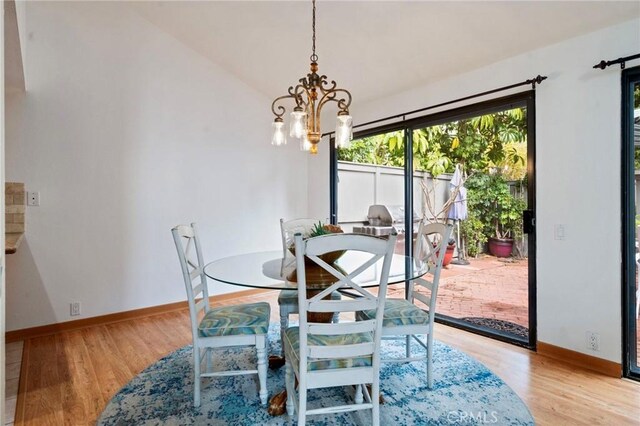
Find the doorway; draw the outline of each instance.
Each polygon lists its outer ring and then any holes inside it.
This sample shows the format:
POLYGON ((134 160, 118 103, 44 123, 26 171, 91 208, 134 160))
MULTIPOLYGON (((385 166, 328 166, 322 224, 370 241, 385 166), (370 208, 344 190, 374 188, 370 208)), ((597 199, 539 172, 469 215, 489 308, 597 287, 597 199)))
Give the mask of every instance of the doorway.
MULTIPOLYGON (((403 238, 395 253, 410 254, 418 220, 447 220, 454 225, 453 250, 440 278, 436 321, 534 349, 536 340, 535 259, 535 118, 534 91, 529 92, 492 100, 357 133, 351 146, 346 149, 331 148, 332 165, 331 218, 348 231, 367 229, 369 233, 384 233, 377 226, 394 226, 403 238), (460 175, 466 192, 466 214, 458 217, 443 209, 460 175), (394 223, 374 224, 368 218, 371 206, 384 206, 394 223), (494 249, 493 239, 504 246, 497 253, 494 249)), ((391 297, 402 297, 401 291, 396 291, 391 297)))

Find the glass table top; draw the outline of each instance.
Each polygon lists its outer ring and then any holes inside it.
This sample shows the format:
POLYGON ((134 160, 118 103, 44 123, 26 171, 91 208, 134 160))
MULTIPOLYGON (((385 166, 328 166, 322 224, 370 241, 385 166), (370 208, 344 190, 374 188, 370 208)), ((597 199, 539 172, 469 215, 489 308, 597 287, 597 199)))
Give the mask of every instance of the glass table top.
MULTIPOLYGON (((246 287, 282 290, 283 289, 297 289, 297 283, 289 281, 285 278, 295 270, 295 257, 291 256, 283 259, 281 250, 260 252, 239 255, 218 259, 206 265, 204 271, 209 278, 228 284, 246 287)), ((428 269, 427 265, 410 257, 394 253, 390 269, 388 284, 394 284, 417 278, 425 274, 428 269), (409 274, 405 274, 408 268, 409 274)), ((354 251, 348 251, 335 263, 348 274, 371 258, 370 254, 354 251)), ((374 287, 379 285, 379 281, 383 260, 382 258, 354 279, 356 283, 364 287, 374 287)))

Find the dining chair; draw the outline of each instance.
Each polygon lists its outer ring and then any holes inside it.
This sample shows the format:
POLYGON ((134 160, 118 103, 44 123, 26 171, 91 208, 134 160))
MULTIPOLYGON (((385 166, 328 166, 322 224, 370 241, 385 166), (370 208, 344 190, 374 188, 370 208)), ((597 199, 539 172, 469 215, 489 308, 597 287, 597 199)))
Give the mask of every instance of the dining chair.
POLYGON ((381 321, 377 319, 382 318, 390 266, 397 236, 395 232, 388 240, 366 235, 352 234, 331 234, 303 240, 301 233, 295 235, 296 260, 298 283, 299 326, 286 329, 284 342, 286 358, 287 412, 292 417, 297 410, 299 425, 304 425, 308 415, 325 414, 368 409, 372 410, 372 425, 379 425, 379 384, 381 321), (309 389, 344 386, 355 385, 354 403, 320 407, 309 409, 307 405, 309 389), (336 278, 336 282, 315 296, 307 299, 305 256, 336 278), (323 261, 319 256, 339 250, 353 250, 370 254, 370 258, 348 273, 323 261), (355 312, 361 310, 374 310, 371 319, 363 321, 334 322, 325 324, 308 322, 308 312, 355 312), (382 259, 381 271, 378 296, 373 294, 353 281, 360 275, 382 259), (340 288, 348 288, 360 297, 354 299, 332 300, 323 298, 340 288), (298 392, 295 388, 295 377, 298 381, 298 392), (371 384, 371 393, 367 390, 366 384, 371 384))
MULTIPOLYGON (((284 274, 284 270, 288 262, 295 263, 295 258, 288 248, 294 246, 294 235, 299 232, 303 235, 315 225, 322 222, 320 219, 304 218, 294 219, 286 221, 281 217, 280 223, 282 246, 283 253, 282 256, 282 262, 281 275, 284 274)), ((281 290, 278 296, 278 301, 280 317, 280 322, 281 342, 284 342, 284 333, 289 324, 289 315, 298 313, 298 295, 296 290, 281 290)), ((340 293, 335 292, 331 294, 331 299, 341 299, 340 293)), ((334 323, 339 319, 337 313, 334 317, 334 323)), ((284 346, 282 346, 282 353, 284 356, 284 346)))
POLYGON ((199 408, 201 399, 201 379, 208 377, 231 376, 246 374, 257 374, 259 379, 259 395, 262 405, 266 405, 268 396, 266 384, 267 370, 267 336, 269 324, 270 308, 268 303, 264 302, 211 308, 210 303, 201 247, 197 234, 196 223, 190 225, 179 225, 173 228, 172 232, 177 251, 186 288, 190 316, 193 345, 194 383, 194 406, 199 408), (255 346, 257 355, 257 369, 247 370, 212 371, 213 349, 239 346, 255 346), (206 366, 203 371, 202 365, 206 357, 206 366), (195 250, 195 260, 192 256, 191 249, 195 250))
MULTIPOLYGON (((414 257, 419 265, 428 267, 427 272, 423 276, 408 283, 407 298, 403 299, 390 298, 386 301, 382 331, 383 339, 405 339, 405 357, 399 358, 385 358, 382 362, 411 362, 426 359, 427 386, 432 389, 433 383, 433 340, 437 294, 442 267, 447 244, 451 234, 452 226, 439 223, 426 224, 423 220, 419 227, 414 250, 414 257), (425 349, 424 355, 412 356, 411 351, 412 339, 425 349), (418 306, 417 302, 421 303, 424 307, 418 306), (418 336, 424 336, 423 340, 418 336)), ((376 314, 374 310, 364 310, 355 315, 360 320, 368 320, 376 314)))

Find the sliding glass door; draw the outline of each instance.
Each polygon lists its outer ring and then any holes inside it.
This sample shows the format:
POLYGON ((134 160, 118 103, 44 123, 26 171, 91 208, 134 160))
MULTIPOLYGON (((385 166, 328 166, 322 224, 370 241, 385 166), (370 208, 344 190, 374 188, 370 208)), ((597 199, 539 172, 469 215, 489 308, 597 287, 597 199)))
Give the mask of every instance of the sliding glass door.
POLYGON ((623 308, 624 317, 625 375, 632 378, 640 379, 640 321, 639 308, 640 292, 638 284, 638 267, 640 263, 640 249, 639 245, 640 231, 640 164, 640 66, 623 71, 622 86, 623 168, 623 233, 624 263, 623 308))
MULTIPOLYGON (((525 93, 469 106, 359 133, 349 149, 332 150, 332 218, 351 231, 384 234, 382 227, 396 227, 403 238, 396 253, 410 253, 418 220, 446 221, 454 225, 454 232, 448 248, 438 294, 437 321, 528 347, 535 347, 535 238, 533 214, 535 206, 534 146, 534 93, 525 93), (393 223, 380 223, 378 212, 387 210, 393 223)), ((402 297, 404 289, 394 289, 389 297, 402 297)))

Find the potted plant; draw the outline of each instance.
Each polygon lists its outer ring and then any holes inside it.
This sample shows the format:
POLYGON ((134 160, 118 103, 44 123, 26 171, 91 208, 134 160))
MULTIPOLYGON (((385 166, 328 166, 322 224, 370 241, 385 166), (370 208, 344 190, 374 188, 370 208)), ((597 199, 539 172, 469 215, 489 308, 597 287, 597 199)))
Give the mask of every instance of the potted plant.
POLYGON ((489 218, 492 226, 492 236, 489 237, 489 252, 496 257, 510 257, 513 250, 514 238, 519 236, 522 231, 522 212, 525 208, 525 202, 520 198, 512 195, 511 190, 507 182, 503 176, 499 174, 495 174, 490 176, 489 183, 489 201, 491 206, 489 218))
POLYGON ((513 195, 506 179, 501 173, 478 173, 467 181, 469 218, 463 226, 463 230, 469 243, 468 247, 473 251, 480 252, 480 246, 488 241, 489 253, 497 257, 510 257, 513 251, 514 239, 522 234, 522 212, 526 206, 525 201, 519 197, 513 195))
POLYGON ((447 266, 451 261, 453 257, 456 244, 455 240, 451 237, 448 242, 446 250, 443 261, 443 266, 447 266))
MULTIPOLYGON (((339 225, 325 224, 318 220, 318 223, 313 225, 312 229, 307 229, 303 234, 303 239, 311 238, 323 235, 340 233, 344 232, 339 225)), ((346 252, 342 249, 341 251, 329 252, 318 257, 329 264, 333 264, 337 260, 346 252)), ((288 248, 291 253, 295 256, 295 243, 292 241, 288 248)), ((305 262, 307 265, 314 264, 310 259, 305 256, 305 262)))

